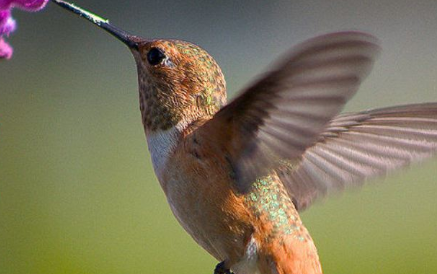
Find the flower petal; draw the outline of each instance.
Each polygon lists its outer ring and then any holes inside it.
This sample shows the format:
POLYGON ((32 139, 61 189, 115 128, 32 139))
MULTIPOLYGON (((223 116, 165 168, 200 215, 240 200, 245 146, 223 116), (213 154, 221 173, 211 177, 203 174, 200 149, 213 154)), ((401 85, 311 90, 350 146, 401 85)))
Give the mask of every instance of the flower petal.
POLYGON ((3 59, 10 59, 12 56, 13 51, 12 47, 8 44, 1 38, 0 39, 0 60, 3 59))
POLYGON ((15 30, 16 26, 15 20, 13 19, 12 19, 11 15, 10 10, 0 10, 0 36, 5 34, 7 35, 11 32, 15 30))
MULTIPOLYGON (((48 0, 8 0, 11 2, 12 6, 12 7, 16 7, 27 11, 37 11, 41 9, 47 4, 48 0)), ((6 0, 4 1, 9 1, 7 0, 6 0)))
POLYGON ((11 16, 11 10, 16 7, 17 8, 28 11, 37 11, 43 8, 47 4, 48 0, 0 0, 0 59, 9 59, 12 57, 13 49, 9 44, 5 42, 4 37, 8 35, 15 30, 16 26, 16 22, 11 16))
POLYGON ((0 0, 0 10, 4 10, 9 9, 15 7, 28 11, 37 11, 41 9, 47 4, 48 0, 0 0))
POLYGON ((0 10, 6 10, 10 8, 12 0, 0 0, 0 10))

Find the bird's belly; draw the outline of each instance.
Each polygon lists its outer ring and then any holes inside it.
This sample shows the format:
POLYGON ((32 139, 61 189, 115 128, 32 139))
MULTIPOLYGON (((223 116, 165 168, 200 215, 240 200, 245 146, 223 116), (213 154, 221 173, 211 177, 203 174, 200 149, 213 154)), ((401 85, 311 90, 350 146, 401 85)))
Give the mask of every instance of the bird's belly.
MULTIPOLYGON (((223 260, 224 256, 226 256, 226 251, 218 249, 218 244, 214 244, 214 239, 219 241, 220 235, 212 235, 216 233, 209 233, 200 223, 200 222, 196 221, 194 216, 188 216, 179 204, 172 199, 168 198, 168 202, 173 213, 176 218, 181 225, 199 245, 203 247, 206 251, 219 260, 223 260)), ((204 222, 208 222, 206 219, 204 222)))
POLYGON ((166 174, 162 179, 162 185, 173 213, 179 222, 188 233, 192 236, 194 240, 218 260, 226 260, 237 259, 243 255, 245 246, 252 232, 252 228, 250 224, 250 215, 242 200, 244 198, 236 196, 230 187, 223 172, 211 172, 212 170, 207 164, 187 161, 170 161, 168 167, 166 174))

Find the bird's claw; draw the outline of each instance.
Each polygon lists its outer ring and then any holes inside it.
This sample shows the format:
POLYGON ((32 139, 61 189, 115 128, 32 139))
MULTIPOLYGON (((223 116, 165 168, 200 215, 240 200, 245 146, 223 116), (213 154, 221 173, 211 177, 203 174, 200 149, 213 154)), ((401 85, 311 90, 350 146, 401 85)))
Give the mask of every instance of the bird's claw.
POLYGON ((225 266, 225 262, 223 261, 221 262, 215 267, 214 274, 234 274, 232 271, 225 266))

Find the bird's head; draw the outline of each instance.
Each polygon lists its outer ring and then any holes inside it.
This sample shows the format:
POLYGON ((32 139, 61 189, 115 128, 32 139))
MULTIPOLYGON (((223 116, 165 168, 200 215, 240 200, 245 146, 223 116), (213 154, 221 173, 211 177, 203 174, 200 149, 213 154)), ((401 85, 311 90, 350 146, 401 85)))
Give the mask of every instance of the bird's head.
POLYGON ((218 64, 205 50, 189 42, 178 40, 154 39, 146 39, 131 35, 109 23, 108 21, 69 3, 63 1, 53 0, 57 4, 90 21, 111 34, 127 45, 133 54, 137 65, 140 97, 140 105, 143 118, 143 123, 146 131, 166 130, 180 123, 188 124, 202 117, 211 117, 226 102, 226 90, 224 77, 218 64))

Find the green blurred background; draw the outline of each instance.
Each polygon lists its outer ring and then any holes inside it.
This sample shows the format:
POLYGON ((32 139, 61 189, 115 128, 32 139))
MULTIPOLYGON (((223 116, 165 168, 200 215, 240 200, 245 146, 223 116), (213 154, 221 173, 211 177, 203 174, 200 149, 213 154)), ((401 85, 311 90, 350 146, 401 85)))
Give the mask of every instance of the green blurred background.
MULTIPOLYGON (((130 273, 211 273, 216 262, 187 235, 173 217, 153 172, 140 120, 135 67, 129 52, 122 44, 92 25, 50 3, 45 10, 32 14, 15 10, 14 15, 18 22, 18 29, 9 40, 16 50, 12 60, 0 62, 0 274, 103 273, 107 274, 130 273)), ((215 57, 226 75, 230 96, 263 71, 276 58, 294 44, 307 38, 330 31, 354 29, 370 32, 382 40, 383 51, 373 72, 346 109, 352 111, 398 104, 437 101, 437 1, 160 1, 156 0, 94 1, 76 0, 77 4, 108 18, 117 26, 144 37, 163 37, 184 39, 201 45, 215 57)), ((437 161, 433 160, 388 177, 382 185, 382 180, 373 182, 361 189, 320 202, 302 215, 317 245, 325 273, 437 273, 437 161)))

